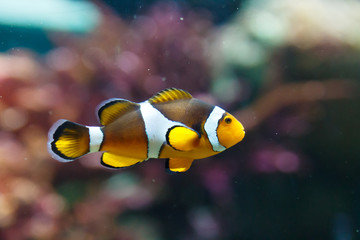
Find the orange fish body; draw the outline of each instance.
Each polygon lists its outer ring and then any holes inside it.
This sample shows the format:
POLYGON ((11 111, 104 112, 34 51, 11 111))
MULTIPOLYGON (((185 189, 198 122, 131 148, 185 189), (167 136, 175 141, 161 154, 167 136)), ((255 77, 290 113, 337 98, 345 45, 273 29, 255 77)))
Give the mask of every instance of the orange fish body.
POLYGON ((145 102, 137 103, 122 99, 111 99, 99 105, 98 114, 102 127, 85 126, 61 119, 50 129, 48 148, 51 155, 59 161, 71 161, 87 153, 103 151, 101 161, 102 165, 113 168, 119 168, 131 166, 150 158, 167 158, 166 167, 169 172, 183 172, 189 169, 194 159, 206 158, 221 152, 239 142, 243 139, 245 133, 242 124, 230 114, 218 107, 210 105, 192 97, 188 92, 172 88, 161 91, 145 102))

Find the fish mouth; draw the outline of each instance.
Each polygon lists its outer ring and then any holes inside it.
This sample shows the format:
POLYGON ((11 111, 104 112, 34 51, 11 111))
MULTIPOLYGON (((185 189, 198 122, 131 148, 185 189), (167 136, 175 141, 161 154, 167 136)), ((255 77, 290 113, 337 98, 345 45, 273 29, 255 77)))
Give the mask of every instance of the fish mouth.
POLYGON ((242 134, 241 134, 239 142, 243 140, 245 136, 245 131, 242 131, 242 134))

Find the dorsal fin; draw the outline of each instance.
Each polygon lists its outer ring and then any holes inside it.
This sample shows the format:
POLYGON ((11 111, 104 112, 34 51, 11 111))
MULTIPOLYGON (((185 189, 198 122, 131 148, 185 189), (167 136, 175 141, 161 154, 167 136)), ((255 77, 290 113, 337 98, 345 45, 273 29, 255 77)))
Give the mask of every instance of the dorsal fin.
POLYGON ((139 104, 123 99, 115 98, 104 101, 98 107, 98 114, 99 120, 102 125, 107 125, 109 124, 121 116, 131 111, 135 111, 139 108, 139 104))
POLYGON ((169 88, 159 92, 152 97, 148 100, 151 104, 162 103, 170 101, 185 99, 190 99, 192 98, 191 94, 186 91, 179 89, 173 88, 169 88))

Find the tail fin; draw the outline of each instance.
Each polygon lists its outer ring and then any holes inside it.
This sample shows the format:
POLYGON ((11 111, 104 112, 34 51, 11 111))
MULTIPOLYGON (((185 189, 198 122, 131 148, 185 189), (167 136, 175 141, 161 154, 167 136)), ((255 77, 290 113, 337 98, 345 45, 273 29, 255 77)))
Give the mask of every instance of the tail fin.
POLYGON ((49 132, 48 139, 49 139, 48 146, 48 150, 52 157, 59 161, 63 162, 72 161, 90 152, 90 144, 89 128, 85 126, 69 121, 64 120, 58 120, 52 127, 49 132))

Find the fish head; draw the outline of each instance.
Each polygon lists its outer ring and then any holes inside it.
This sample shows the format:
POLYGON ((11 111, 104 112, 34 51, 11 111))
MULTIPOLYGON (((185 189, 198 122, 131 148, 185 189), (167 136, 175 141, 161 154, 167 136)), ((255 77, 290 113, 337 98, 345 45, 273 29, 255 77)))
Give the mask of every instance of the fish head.
POLYGON ((244 128, 242 124, 233 116, 230 114, 226 112, 223 116, 219 121, 217 130, 217 134, 220 144, 227 148, 231 147, 239 142, 244 138, 245 134, 244 128))

